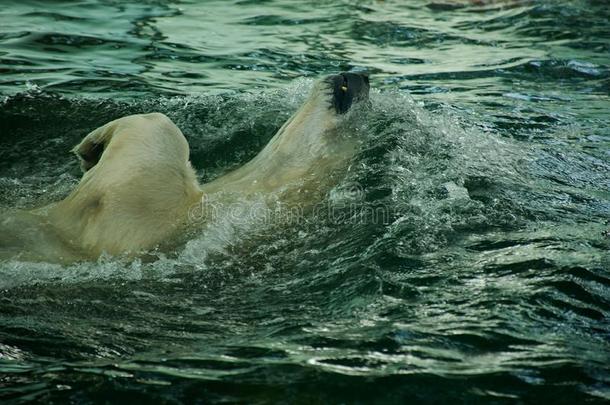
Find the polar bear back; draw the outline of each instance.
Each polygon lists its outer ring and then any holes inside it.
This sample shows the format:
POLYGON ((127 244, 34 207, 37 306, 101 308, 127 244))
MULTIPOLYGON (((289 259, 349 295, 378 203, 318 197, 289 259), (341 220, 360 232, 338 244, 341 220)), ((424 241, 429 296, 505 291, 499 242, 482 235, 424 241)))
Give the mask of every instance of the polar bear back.
POLYGON ((183 223, 187 216, 187 211, 201 196, 195 174, 188 160, 189 154, 188 143, 179 129, 163 114, 154 113, 143 115, 132 115, 115 120, 91 132, 74 150, 81 161, 81 167, 86 171, 76 189, 65 199, 50 209, 50 219, 72 243, 82 246, 94 256, 104 251, 113 254, 124 252, 136 252, 150 248, 170 237, 183 223))

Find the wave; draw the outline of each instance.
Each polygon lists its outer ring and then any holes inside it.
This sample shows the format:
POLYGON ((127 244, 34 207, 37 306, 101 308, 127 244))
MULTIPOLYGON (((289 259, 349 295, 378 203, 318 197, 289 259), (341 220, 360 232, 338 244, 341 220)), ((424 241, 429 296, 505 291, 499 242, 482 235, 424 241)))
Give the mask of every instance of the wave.
MULTIPOLYGON (((360 151, 346 174, 315 210, 304 214, 304 219, 281 226, 267 221, 219 221, 200 234, 187 235, 184 246, 167 257, 153 251, 142 266, 162 273, 193 268, 215 267, 225 259, 232 263, 258 261, 258 251, 272 248, 288 251, 327 244, 335 249, 331 254, 349 261, 357 256, 411 258, 424 254, 440 254, 474 238, 496 238, 500 232, 528 232, 541 221, 559 224, 577 222, 599 234, 579 235, 590 243, 603 243, 600 236, 609 207, 602 197, 604 176, 592 168, 606 163, 578 153, 562 154, 561 160, 542 145, 525 146, 480 130, 446 108, 427 110, 403 93, 377 91, 372 94, 372 107, 353 115, 343 130, 358 134, 360 151), (338 241, 330 243, 339 234, 344 236, 338 241), (293 237, 302 241, 293 246, 293 237)), ((207 182, 244 163, 256 154, 304 99, 312 81, 298 80, 286 89, 207 96, 177 97, 130 101, 60 97, 37 89, 5 98, 0 116, 5 136, 0 143, 0 152, 5 157, 0 165, 1 204, 3 208, 29 208, 46 204, 64 197, 80 178, 78 163, 68 152, 86 133, 110 120, 128 114, 158 111, 165 113, 182 129, 191 146, 191 159, 202 182, 207 182)), ((45 270, 59 275, 57 266, 30 265, 18 261, 2 264, 2 271, 11 285, 28 282, 46 280, 45 270)), ((65 278, 75 281, 95 278, 95 265, 84 263, 64 269, 65 278)), ((100 265, 100 278, 107 277, 104 265, 100 265)), ((118 259, 113 266, 132 266, 118 259)), ((113 259, 103 258, 100 263, 113 263, 113 259)), ((133 271, 115 271, 123 275, 133 271)))

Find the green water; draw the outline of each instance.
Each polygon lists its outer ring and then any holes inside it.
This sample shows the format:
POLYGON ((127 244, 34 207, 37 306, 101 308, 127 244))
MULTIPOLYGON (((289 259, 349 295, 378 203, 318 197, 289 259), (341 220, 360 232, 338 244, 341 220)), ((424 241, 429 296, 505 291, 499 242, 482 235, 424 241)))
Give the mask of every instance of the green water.
POLYGON ((362 143, 350 170, 315 212, 293 224, 216 223, 169 253, 152 252, 138 261, 110 257, 66 266, 21 261, 18 256, 0 262, 0 402, 155 402, 438 403, 581 403, 610 401, 610 240, 605 234, 610 227, 610 8, 604 0, 463 2, 455 1, 205 1, 80 1, 4 1, 0 10, 0 210, 41 206, 65 197, 81 177, 78 164, 68 152, 89 131, 113 119, 130 113, 162 111, 174 120, 190 142, 191 159, 203 183, 251 159, 304 100, 313 80, 343 70, 371 73, 371 106, 351 116, 346 129, 359 135, 362 143))

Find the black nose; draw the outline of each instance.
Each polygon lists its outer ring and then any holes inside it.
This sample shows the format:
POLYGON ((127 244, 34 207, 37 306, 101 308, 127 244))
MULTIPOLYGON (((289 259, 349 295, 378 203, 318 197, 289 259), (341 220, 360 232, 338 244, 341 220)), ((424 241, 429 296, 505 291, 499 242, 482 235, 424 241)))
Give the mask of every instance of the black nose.
POLYGON ((354 102, 368 98, 369 88, 370 88, 368 75, 357 73, 346 72, 338 75, 333 75, 328 78, 333 90, 333 106, 338 114, 346 113, 354 102))

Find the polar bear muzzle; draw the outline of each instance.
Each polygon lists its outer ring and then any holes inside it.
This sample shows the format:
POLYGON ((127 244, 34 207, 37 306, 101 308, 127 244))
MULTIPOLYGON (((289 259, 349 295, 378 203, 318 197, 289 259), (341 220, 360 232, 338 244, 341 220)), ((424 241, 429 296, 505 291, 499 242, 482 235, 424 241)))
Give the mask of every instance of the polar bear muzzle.
POLYGON ((368 98, 369 88, 370 88, 368 76, 364 74, 354 73, 341 73, 341 74, 331 76, 327 79, 331 85, 333 92, 333 96, 332 105, 338 114, 342 114, 346 113, 354 102, 368 98))

